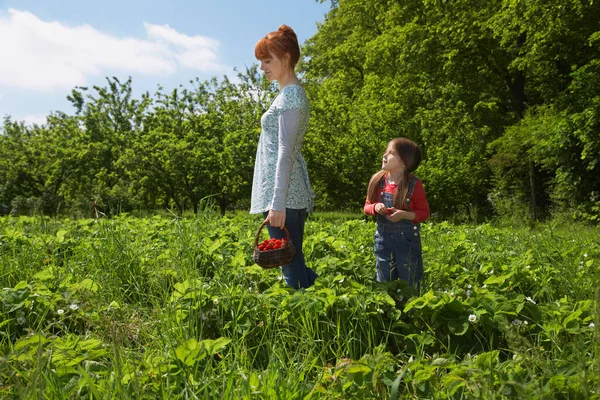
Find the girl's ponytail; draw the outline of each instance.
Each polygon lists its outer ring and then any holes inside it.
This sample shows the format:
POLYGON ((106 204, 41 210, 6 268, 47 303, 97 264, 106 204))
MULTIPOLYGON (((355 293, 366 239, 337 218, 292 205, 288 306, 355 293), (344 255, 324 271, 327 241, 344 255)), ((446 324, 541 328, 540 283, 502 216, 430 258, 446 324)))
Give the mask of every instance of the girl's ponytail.
POLYGON ((385 177, 386 173, 383 169, 372 176, 370 180, 368 185, 367 196, 367 201, 372 204, 380 201, 379 193, 381 189, 381 180, 385 177))

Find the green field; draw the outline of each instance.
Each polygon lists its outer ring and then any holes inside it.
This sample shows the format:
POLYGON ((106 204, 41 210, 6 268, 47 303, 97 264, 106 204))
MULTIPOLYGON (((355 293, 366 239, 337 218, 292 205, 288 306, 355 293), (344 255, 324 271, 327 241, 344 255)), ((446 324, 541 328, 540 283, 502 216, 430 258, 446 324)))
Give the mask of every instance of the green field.
POLYGON ((375 221, 358 216, 317 214, 309 218, 306 229, 305 254, 308 264, 321 275, 314 287, 299 291, 287 289, 278 270, 265 271, 252 263, 251 248, 260 220, 255 216, 233 214, 223 218, 208 212, 193 218, 121 216, 113 219, 81 220, 28 217, 0 218, 0 398, 90 398, 101 399, 206 398, 349 399, 390 398, 597 398, 600 394, 600 313, 598 306, 600 279, 600 229, 583 225, 542 224, 534 229, 493 225, 454 225, 447 222, 423 224, 423 239, 426 277, 420 297, 400 282, 381 284, 374 282, 373 236, 375 221))

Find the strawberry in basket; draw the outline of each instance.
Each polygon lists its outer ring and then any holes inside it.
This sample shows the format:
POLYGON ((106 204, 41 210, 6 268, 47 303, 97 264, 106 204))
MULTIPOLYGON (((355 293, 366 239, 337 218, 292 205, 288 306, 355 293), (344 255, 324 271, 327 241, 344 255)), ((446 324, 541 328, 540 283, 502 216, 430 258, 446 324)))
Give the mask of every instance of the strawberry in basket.
POLYGON ((258 249, 261 251, 266 251, 283 248, 287 246, 289 241, 285 238, 281 239, 271 238, 272 239, 267 239, 262 242, 262 243, 258 245, 258 249))
POLYGON ((296 253, 296 250, 291 240, 289 232, 284 226, 283 230, 287 237, 280 239, 274 238, 266 239, 259 243, 258 241, 259 235, 266 223, 266 221, 261 225, 256 234, 254 245, 253 260, 260 266, 264 268, 275 268, 288 263, 292 260, 296 253))

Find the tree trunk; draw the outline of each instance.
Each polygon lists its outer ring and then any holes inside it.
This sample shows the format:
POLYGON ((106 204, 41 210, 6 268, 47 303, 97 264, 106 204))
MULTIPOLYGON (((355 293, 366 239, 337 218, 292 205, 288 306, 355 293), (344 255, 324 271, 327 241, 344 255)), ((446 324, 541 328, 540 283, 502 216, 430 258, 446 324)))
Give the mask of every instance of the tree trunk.
POLYGON ((530 159, 529 162, 529 170, 531 202, 531 214, 532 220, 534 224, 537 219, 536 201, 535 178, 535 172, 534 163, 532 159, 530 159))
POLYGON ((221 216, 224 216, 226 211, 226 208, 228 204, 226 199, 225 196, 219 196, 219 200, 220 212, 221 216))

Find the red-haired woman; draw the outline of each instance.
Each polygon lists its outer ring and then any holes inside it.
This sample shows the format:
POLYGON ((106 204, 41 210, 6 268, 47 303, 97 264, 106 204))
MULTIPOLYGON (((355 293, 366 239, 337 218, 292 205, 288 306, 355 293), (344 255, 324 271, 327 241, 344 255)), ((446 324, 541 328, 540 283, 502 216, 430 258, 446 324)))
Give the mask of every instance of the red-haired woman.
POLYGON ((297 250, 295 258, 288 264, 282 266, 282 272, 288 286, 295 288, 307 288, 313 284, 318 274, 306 266, 302 249, 305 221, 308 212, 312 211, 314 195, 310 182, 305 162, 301 150, 309 116, 309 103, 305 91, 293 70, 300 58, 300 53, 297 36, 289 26, 283 24, 277 31, 271 32, 257 42, 255 49, 255 57, 262 63, 260 67, 270 81, 278 81, 280 91, 260 120, 262 129, 257 150, 253 181, 250 213, 264 213, 270 238, 284 238, 285 234, 281 228, 286 227, 297 250))

